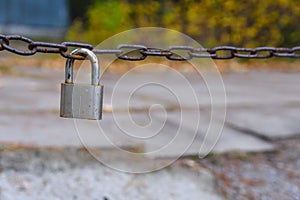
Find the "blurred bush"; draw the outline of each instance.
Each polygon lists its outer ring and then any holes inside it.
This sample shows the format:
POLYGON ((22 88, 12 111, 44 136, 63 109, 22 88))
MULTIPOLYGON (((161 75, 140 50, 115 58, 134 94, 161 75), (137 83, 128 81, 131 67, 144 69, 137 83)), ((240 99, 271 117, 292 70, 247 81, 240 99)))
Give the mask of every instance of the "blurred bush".
POLYGON ((115 0, 111 1, 103 0, 96 0, 92 6, 90 6, 87 12, 87 20, 75 19, 67 34, 67 39, 88 42, 96 44, 115 34, 125 30, 137 27, 147 27, 152 26, 173 29, 184 33, 190 36, 206 47, 212 47, 218 45, 231 45, 252 47, 268 45, 281 46, 292 46, 300 44, 300 7, 297 1, 291 0, 225 0, 202 0, 198 1, 192 0, 176 0, 154 1, 146 0, 142 1, 134 0, 115 0))

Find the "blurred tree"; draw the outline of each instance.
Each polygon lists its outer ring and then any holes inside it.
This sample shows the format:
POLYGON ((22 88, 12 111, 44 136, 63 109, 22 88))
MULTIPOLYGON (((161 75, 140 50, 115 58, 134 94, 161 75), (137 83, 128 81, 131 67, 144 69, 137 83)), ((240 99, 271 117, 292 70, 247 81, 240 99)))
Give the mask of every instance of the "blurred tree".
POLYGON ((87 21, 87 16, 86 14, 88 9, 91 5, 95 3, 95 0, 84 0, 86 1, 78 0, 68 0, 69 4, 70 16, 71 21, 76 20, 78 21, 79 19, 85 22, 87 21))
POLYGON ((79 20, 75 20, 72 25, 68 34, 68 39, 84 38, 86 41, 96 43, 101 41, 121 31, 136 27, 156 26, 168 28, 180 31, 192 37, 205 46, 227 45, 246 46, 251 47, 267 45, 282 46, 292 46, 300 44, 300 26, 299 22, 300 14, 300 7, 296 1, 292 0, 266 0, 262 1, 258 0, 212 0, 208 1, 204 0, 169 0, 159 1, 147 0, 143 1, 133 0, 116 0, 110 1, 102 0, 98 0, 89 9, 87 13, 87 22, 85 23, 79 20))
POLYGON ((87 12, 87 23, 80 19, 75 19, 67 34, 67 38, 76 41, 86 41, 94 43, 98 43, 113 35, 126 30, 132 28, 132 22, 129 18, 129 14, 130 8, 128 2, 122 2, 115 0, 108 1, 106 0, 98 0, 91 6, 89 8, 87 12))

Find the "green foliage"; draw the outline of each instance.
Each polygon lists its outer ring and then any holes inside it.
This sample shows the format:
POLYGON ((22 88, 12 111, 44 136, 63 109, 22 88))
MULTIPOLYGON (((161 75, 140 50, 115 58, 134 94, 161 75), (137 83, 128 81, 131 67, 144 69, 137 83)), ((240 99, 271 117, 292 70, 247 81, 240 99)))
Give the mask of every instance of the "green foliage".
POLYGON ((122 31, 136 27, 149 27, 149 26, 170 28, 184 33, 192 37, 202 45, 211 47, 218 45, 232 45, 253 47, 262 45, 289 46, 300 44, 300 26, 299 22, 300 14, 300 7, 296 1, 292 0, 266 0, 262 1, 258 0, 203 0, 199 1, 193 0, 178 0, 153 1, 147 0, 143 1, 133 0, 128 1, 116 0, 112 1, 98 0, 89 9, 87 15, 88 20, 85 24, 79 20, 75 20, 68 33, 67 38, 71 40, 78 38, 94 43, 98 43, 111 36, 122 31))
POLYGON ((128 3, 115 0, 109 1, 102 0, 100 1, 96 1, 95 4, 90 7, 87 13, 87 22, 85 25, 81 19, 75 19, 67 34, 67 39, 76 40, 74 41, 82 40, 82 37, 86 41, 94 43, 98 43, 113 35, 131 28, 133 27, 130 19, 129 18, 129 14, 130 8, 128 3))

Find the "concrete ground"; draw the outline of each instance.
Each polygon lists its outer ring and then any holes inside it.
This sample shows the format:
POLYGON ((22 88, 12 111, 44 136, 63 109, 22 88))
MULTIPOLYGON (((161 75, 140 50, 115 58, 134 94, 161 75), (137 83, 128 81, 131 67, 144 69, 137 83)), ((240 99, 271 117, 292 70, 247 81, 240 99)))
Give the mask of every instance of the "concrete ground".
POLYGON ((48 199, 95 199, 99 200, 136 199, 146 200, 151 199, 205 199, 218 200, 225 199, 218 193, 216 193, 214 177, 208 170, 204 169, 200 171, 183 166, 178 163, 159 171, 139 175, 119 172, 102 165, 94 159, 85 151, 72 148, 68 148, 63 150, 51 149, 24 149, 2 152, 0 161, 2 171, 0 175, 0 181, 1 189, 0 198, 5 200, 48 199))
MULTIPOLYGON (((2 99, 0 103, 0 140, 3 145, 0 158, 2 171, 0 175, 1 199, 94 199, 232 199, 236 196, 245 199, 300 199, 299 172, 300 151, 295 151, 292 156, 277 159, 290 163, 294 182, 288 185, 279 181, 287 179, 276 179, 272 182, 262 181, 268 186, 279 182, 284 193, 292 195, 270 195, 277 187, 257 189, 249 196, 247 192, 233 192, 243 190, 248 190, 252 182, 246 188, 236 188, 244 179, 229 185, 227 190, 220 186, 223 180, 234 179, 236 165, 251 168, 256 162, 237 163, 241 158, 254 159, 261 154, 270 159, 272 152, 280 152, 282 147, 281 141, 288 141, 283 144, 289 146, 294 139, 298 146, 300 133, 300 100, 299 73, 288 73, 256 71, 239 73, 229 73, 222 75, 226 93, 226 105, 227 111, 225 121, 223 117, 223 94, 222 85, 210 84, 216 114, 212 114, 209 95, 205 81, 193 73, 183 73, 190 83, 199 101, 194 101, 188 93, 187 88, 174 77, 168 76, 163 72, 141 73, 131 74, 127 80, 118 85, 117 92, 113 93, 114 87, 122 76, 115 74, 105 74, 101 82, 105 85, 103 120, 98 122, 58 118, 59 112, 60 84, 64 78, 63 70, 16 67, 11 74, 2 75, 0 81, 0 91, 2 99), (134 87, 143 82, 171 84, 180 100, 169 90, 149 84, 133 92, 134 87), (230 170, 225 171, 218 164, 220 155, 232 158, 230 170), (101 152, 95 156, 96 160, 81 152, 84 145, 92 152, 94 148, 101 152), (200 155, 206 155, 209 149, 211 158, 204 159, 204 163, 193 161, 200 155), (135 174, 125 174, 118 171, 137 172, 154 171, 163 167, 160 171, 139 175, 135 174), (143 154, 144 159, 130 155, 137 152, 143 154), (181 155, 189 159, 176 161, 181 155), (127 114, 128 107, 131 113, 129 118, 127 114), (291 163, 283 158, 293 159, 291 163), (222 132, 219 138, 219 128, 222 132), (132 92, 132 98, 128 99, 132 92), (208 129, 210 134, 206 135, 208 129)), ((267 174, 266 170, 272 163, 267 163, 256 175, 267 174)), ((280 169, 267 175, 273 180, 281 171, 280 169)), ((255 177, 255 171, 250 173, 246 180, 255 177)), ((216 76, 205 75, 212 81, 216 76)), ((287 153, 292 151, 291 147, 286 149, 287 153)), ((217 83, 217 80, 209 83, 217 83)))

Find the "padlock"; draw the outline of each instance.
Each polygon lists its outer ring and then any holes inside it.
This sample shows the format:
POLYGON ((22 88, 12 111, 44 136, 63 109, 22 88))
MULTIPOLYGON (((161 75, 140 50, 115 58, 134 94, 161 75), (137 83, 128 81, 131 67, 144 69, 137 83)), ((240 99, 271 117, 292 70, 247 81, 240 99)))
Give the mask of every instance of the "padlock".
POLYGON ((65 73, 65 83, 61 83, 61 94, 60 115, 61 117, 70 118, 74 118, 96 120, 100 120, 102 117, 103 90, 103 85, 100 84, 100 68, 97 57, 93 52, 85 48, 77 49, 71 52, 71 55, 83 55, 90 60, 92 67, 91 80, 91 84, 79 84, 73 83, 73 72, 74 58, 68 58, 66 62, 65 73))

